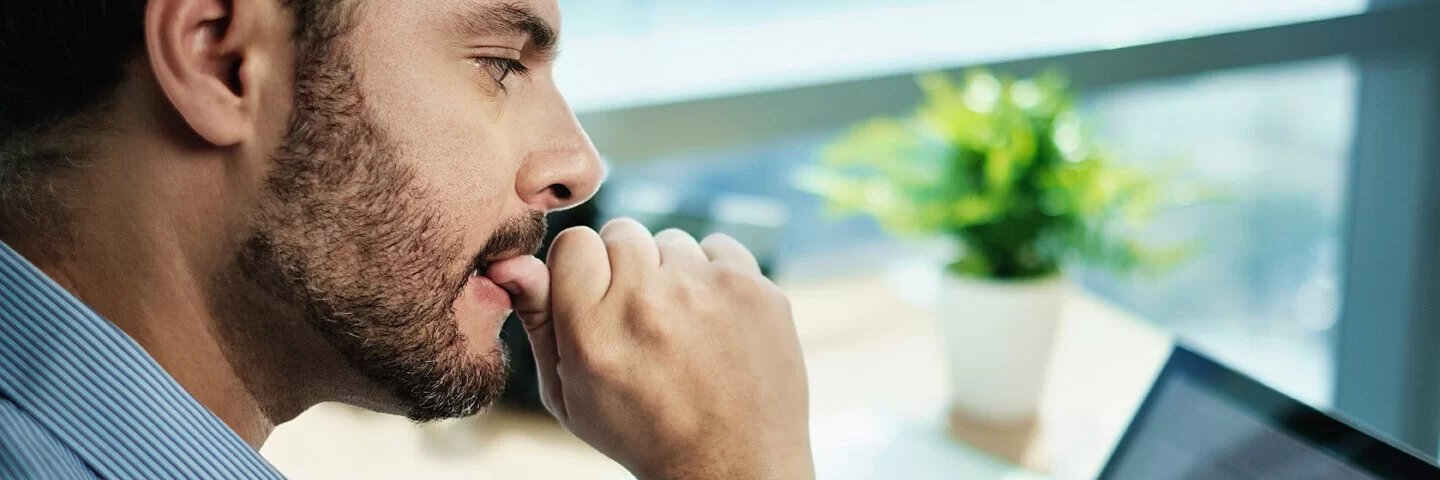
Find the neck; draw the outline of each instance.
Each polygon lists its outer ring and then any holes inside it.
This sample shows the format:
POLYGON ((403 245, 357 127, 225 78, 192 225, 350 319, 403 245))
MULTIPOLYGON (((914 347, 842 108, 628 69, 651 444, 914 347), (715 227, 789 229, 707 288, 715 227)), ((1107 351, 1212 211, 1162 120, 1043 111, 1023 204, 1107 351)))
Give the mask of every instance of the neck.
POLYGON ((63 255, 52 253, 54 244, 42 246, 23 240, 5 239, 18 251, 68 291, 118 327, 134 340, 169 374, 192 395, 250 444, 258 447, 275 427, 276 420, 265 414, 260 401, 232 367, 201 289, 208 282, 187 265, 190 259, 173 255, 184 250, 172 243, 177 239, 169 235, 148 235, 124 225, 110 225, 121 228, 92 229, 93 223, 84 223, 85 233, 68 236, 63 255))
POLYGON ((285 363, 283 346, 236 343, 255 339, 233 333, 235 319, 220 315, 223 300, 215 295, 216 279, 233 261, 239 230, 222 219, 238 216, 224 209, 242 200, 215 194, 228 190, 214 176, 197 171, 176 171, 178 162, 154 162, 165 153, 141 148, 130 158, 96 162, 72 178, 76 183, 67 188, 65 233, 57 244, 54 236, 26 237, 12 233, 4 240, 72 294, 124 331, 185 389, 253 447, 259 448, 277 424, 289 420, 318 401, 311 389, 289 383, 294 374, 276 373, 272 367, 285 363))

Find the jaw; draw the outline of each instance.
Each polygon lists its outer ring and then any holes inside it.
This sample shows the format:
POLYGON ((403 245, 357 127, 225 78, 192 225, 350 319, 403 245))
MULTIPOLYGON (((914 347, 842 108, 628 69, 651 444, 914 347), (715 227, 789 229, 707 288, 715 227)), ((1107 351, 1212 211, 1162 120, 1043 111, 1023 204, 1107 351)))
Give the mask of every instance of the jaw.
MULTIPOLYGON (((246 388, 256 399, 264 415, 275 425, 288 422, 315 405, 329 401, 356 403, 369 399, 381 399, 392 396, 351 366, 340 352, 317 330, 305 320, 304 311, 247 282, 228 279, 218 283, 212 308, 219 336, 223 341, 230 366, 242 380, 246 388)), ((384 402, 368 401, 364 408, 384 409, 384 402)))

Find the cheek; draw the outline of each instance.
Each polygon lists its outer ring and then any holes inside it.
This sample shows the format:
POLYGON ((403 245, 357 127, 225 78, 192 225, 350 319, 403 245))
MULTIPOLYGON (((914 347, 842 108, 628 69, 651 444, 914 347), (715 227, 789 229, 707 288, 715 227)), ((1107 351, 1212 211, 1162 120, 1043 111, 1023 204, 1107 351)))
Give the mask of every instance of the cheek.
POLYGON ((457 94, 438 88, 412 88, 404 100, 380 111, 379 115, 415 162, 417 168, 435 187, 451 194, 485 195, 512 187, 518 164, 505 141, 504 132, 497 128, 498 120, 481 113, 485 110, 455 99, 457 94))
POLYGON ((487 142, 473 134, 438 129, 418 132, 407 141, 407 156, 424 183, 432 187, 436 196, 446 204, 440 207, 477 211, 503 212, 509 197, 514 197, 516 169, 505 153, 488 147, 487 142))
POLYGON ((472 255, 483 246, 490 232, 503 218, 510 198, 514 197, 513 174, 502 166, 487 169, 484 153, 478 146, 455 142, 452 137, 437 139, 405 149, 407 162, 413 165, 418 184, 425 186, 424 200, 445 217, 456 223, 453 227, 464 232, 464 248, 467 255, 472 255))
POLYGON ((511 143, 515 136, 505 131, 506 122, 502 114, 504 100, 487 97, 477 90, 468 67, 461 62, 412 53, 384 55, 388 43, 380 42, 377 49, 361 54, 363 67, 373 66, 361 79, 371 116, 401 148, 421 183, 428 188, 427 201, 437 202, 435 207, 461 222, 467 234, 466 248, 472 251, 481 245, 492 228, 520 203, 515 186, 521 156, 511 143))

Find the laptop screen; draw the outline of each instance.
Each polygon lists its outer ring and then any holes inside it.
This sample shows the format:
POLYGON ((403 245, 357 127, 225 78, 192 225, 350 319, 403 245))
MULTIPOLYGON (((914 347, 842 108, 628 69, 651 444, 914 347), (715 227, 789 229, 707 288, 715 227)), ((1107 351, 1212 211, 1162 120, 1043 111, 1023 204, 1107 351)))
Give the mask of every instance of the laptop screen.
POLYGON ((1348 465, 1344 459, 1335 457, 1269 424, 1266 419, 1209 392, 1189 379, 1177 379, 1168 382, 1158 391, 1150 418, 1136 434, 1135 441, 1128 455, 1118 459, 1110 478, 1115 480, 1383 480, 1348 465))
POLYGON ((1401 450, 1182 348, 1178 349, 1150 393, 1100 480, 1388 480, 1400 478, 1440 478, 1440 470, 1401 450))

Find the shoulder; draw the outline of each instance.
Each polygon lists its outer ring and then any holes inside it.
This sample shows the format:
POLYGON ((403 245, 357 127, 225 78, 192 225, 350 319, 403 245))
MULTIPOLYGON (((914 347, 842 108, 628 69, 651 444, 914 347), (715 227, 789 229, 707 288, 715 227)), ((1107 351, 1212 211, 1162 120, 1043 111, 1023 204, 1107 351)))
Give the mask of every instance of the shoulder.
POLYGON ((0 395, 0 478, 91 479, 95 477, 76 454, 30 416, 4 397, 0 395))

